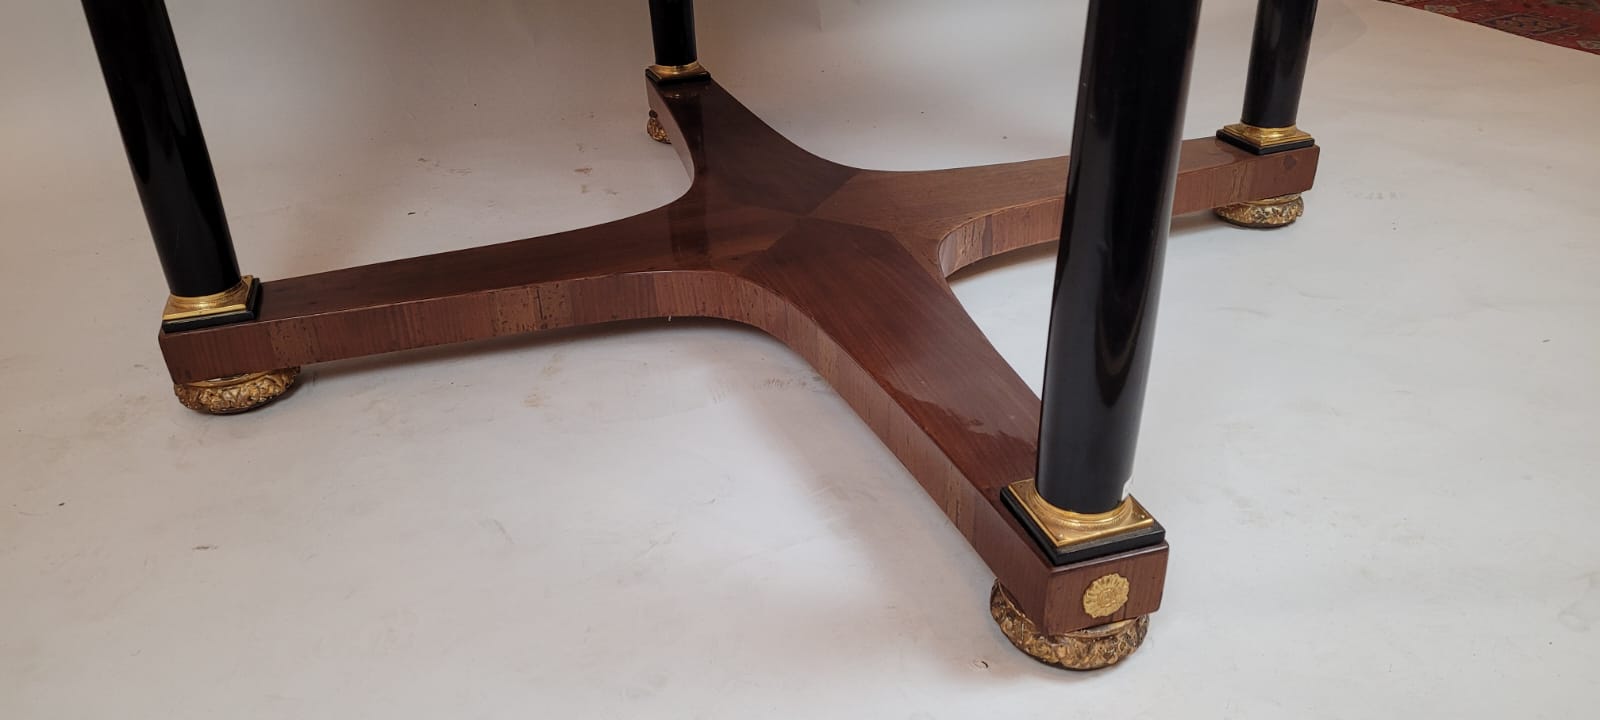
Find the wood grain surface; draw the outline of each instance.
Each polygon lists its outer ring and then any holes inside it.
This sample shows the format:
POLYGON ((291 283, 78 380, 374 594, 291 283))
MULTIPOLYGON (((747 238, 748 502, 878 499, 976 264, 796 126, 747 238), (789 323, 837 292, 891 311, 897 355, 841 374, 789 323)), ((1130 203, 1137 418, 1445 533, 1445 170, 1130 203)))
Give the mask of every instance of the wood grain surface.
MULTIPOLYGON (((175 383, 543 330, 641 318, 702 316, 744 323, 770 333, 806 358, 896 454, 1040 628, 1053 634, 1147 613, 1158 607, 1168 548, 1160 546, 1060 568, 1053 567, 999 500, 999 489, 1034 472, 1040 401, 987 340, 950 291, 944 278, 961 267, 994 255, 1058 238, 1067 158, 924 172, 886 172, 854 169, 816 157, 782 138, 713 81, 647 87, 650 101, 694 181, 687 193, 667 206, 594 228, 264 283, 258 320, 162 336, 159 340, 175 383), (1133 583, 1128 604, 1111 618, 1090 619, 1081 608, 1082 589, 1105 572, 1120 572, 1133 583)), ((1257 157, 1209 137, 1183 143, 1175 214, 1308 190, 1316 173, 1317 147, 1257 157)))

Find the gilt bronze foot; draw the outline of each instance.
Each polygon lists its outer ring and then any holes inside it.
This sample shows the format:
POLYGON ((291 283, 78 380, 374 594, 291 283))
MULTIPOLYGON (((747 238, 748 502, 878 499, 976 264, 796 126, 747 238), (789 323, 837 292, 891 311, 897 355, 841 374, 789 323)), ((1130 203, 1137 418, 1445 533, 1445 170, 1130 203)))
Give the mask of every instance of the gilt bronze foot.
POLYGON ((257 408, 269 403, 285 394, 293 384, 299 373, 299 367, 257 372, 187 383, 174 384, 174 392, 184 406, 196 411, 217 415, 237 414, 257 408))
POLYGON ((991 615, 1013 645, 1040 662, 1074 670, 1095 670, 1115 664, 1127 658, 1140 647, 1148 632, 1149 616, 1143 615, 1081 630, 1051 635, 1043 633, 1014 603, 1008 592, 997 582, 993 588, 990 601, 991 615))
POLYGON ((667 144, 671 143, 670 136, 660 121, 656 111, 650 111, 646 127, 646 131, 649 137, 655 141, 667 144))
POLYGON ((1259 229, 1269 229, 1281 227, 1291 224, 1301 217, 1304 211, 1304 202, 1299 192, 1276 197, 1227 205, 1213 209, 1216 215, 1220 218, 1236 226, 1259 229))

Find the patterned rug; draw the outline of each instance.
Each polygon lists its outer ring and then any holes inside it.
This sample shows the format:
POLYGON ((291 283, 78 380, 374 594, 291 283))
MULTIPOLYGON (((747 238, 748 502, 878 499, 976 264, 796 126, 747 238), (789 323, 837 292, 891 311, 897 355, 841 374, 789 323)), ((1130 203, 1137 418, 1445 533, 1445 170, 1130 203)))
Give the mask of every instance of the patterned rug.
POLYGON ((1419 8, 1435 13, 1450 16, 1507 32, 1557 45, 1600 54, 1600 0, 1386 0, 1393 3, 1419 8))

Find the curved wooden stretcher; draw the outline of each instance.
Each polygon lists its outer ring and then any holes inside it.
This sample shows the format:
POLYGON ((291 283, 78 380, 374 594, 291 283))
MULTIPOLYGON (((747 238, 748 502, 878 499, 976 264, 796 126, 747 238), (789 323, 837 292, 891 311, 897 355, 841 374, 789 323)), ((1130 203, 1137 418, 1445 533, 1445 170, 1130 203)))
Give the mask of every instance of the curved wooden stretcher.
MULTIPOLYGON (((646 86, 650 101, 694 181, 687 192, 668 206, 604 225, 513 242, 263 283, 259 319, 161 336, 160 341, 175 383, 499 336, 630 319, 705 316, 745 323, 774 335, 814 365, 908 468, 996 574, 1022 610, 1050 634, 1151 613, 1159 604, 1166 545, 1077 565, 1053 567, 999 499, 1000 489, 1035 472, 1040 400, 992 346, 958 302, 943 278, 961 267, 1008 251, 1053 241, 1059 235, 1066 158, 927 172, 888 172, 853 169, 812 155, 781 137, 713 81, 646 86), (1111 569, 1156 592, 1133 597, 1111 618, 1090 618, 1079 601, 1088 583, 1111 569)), ((1258 157, 1211 137, 1183 143, 1174 213, 1196 212, 1251 199, 1309 190, 1316 170, 1317 147, 1258 157)))
POLYGON ((1213 210, 1236 223, 1257 226, 1292 221, 1314 179, 1319 150, 1292 122, 1314 2, 1262 0, 1246 118, 1285 126, 1233 125, 1216 137, 1178 142, 1198 12, 1198 0, 1176 2, 1155 22, 1136 5, 1091 0, 1074 157, 925 172, 862 171, 817 157, 783 138, 715 82, 695 58, 689 0, 651 0, 658 62, 646 71, 651 135, 672 145, 693 179, 687 193, 663 207, 602 225, 500 244, 264 282, 240 274, 166 12, 161 0, 83 0, 134 173, 171 290, 159 342, 179 397, 192 408, 219 413, 249 410, 282 395, 302 365, 522 333, 634 319, 697 316, 742 322, 772 334, 807 359, 900 459, 998 577, 990 610, 1011 642, 1041 660, 1075 668, 1104 667, 1133 651, 1161 600, 1168 551, 1161 529, 1124 491, 1138 426, 1163 245, 1170 215, 1213 210), (1043 404, 989 343, 949 289, 947 275, 984 258, 1058 239, 1062 235, 1043 404))

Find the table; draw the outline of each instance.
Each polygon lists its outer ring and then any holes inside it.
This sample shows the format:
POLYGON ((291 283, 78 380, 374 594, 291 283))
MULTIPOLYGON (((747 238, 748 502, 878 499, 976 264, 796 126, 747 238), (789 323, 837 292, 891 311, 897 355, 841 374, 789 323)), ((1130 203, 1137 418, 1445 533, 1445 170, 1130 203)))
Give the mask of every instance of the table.
POLYGON ((1199 0, 1174 0, 1152 16, 1142 6, 1105 0, 1091 2, 1071 157, 909 174, 860 170, 820 159, 785 140, 717 84, 697 57, 691 0, 651 0, 655 58, 645 72, 650 136, 672 145, 694 180, 688 192, 665 207, 590 228, 478 248, 265 282, 240 273, 208 153, 162 0, 83 0, 89 24, 169 290, 159 341, 182 404, 219 415, 250 410, 283 396, 304 364, 631 318, 711 316, 760 327, 805 356, 903 462, 996 574, 990 612, 1016 647, 1043 661, 1074 669, 1104 668, 1136 650, 1161 599, 1167 559, 1165 531, 1125 490, 1137 437, 1166 230, 1173 214, 1210 210, 1240 226, 1271 229, 1297 220, 1315 176, 1319 148, 1295 123, 1316 3, 1305 0, 1260 0, 1242 118, 1213 137, 1179 142, 1199 0), (1042 401, 1001 359, 952 295, 944 278, 977 260, 1060 238, 1042 401))

